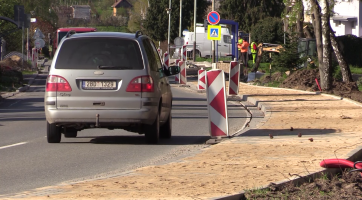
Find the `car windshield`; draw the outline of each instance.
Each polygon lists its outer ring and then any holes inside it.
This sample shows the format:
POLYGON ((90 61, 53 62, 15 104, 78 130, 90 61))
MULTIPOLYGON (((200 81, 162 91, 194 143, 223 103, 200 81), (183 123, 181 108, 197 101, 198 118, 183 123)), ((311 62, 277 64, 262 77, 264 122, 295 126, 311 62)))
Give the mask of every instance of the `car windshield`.
POLYGON ((143 62, 139 46, 136 41, 127 39, 111 38, 90 38, 77 38, 64 41, 59 52, 55 66, 58 69, 115 69, 119 70, 128 69, 143 69, 143 62))

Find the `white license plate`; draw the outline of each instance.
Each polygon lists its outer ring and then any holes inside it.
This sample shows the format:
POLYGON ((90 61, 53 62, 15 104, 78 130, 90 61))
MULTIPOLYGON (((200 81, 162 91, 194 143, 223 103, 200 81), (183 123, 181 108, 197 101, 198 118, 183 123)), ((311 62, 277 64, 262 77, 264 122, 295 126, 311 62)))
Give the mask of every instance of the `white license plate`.
POLYGON ((83 81, 82 84, 82 88, 85 89, 90 90, 88 89, 95 90, 109 90, 116 89, 116 81, 83 81))

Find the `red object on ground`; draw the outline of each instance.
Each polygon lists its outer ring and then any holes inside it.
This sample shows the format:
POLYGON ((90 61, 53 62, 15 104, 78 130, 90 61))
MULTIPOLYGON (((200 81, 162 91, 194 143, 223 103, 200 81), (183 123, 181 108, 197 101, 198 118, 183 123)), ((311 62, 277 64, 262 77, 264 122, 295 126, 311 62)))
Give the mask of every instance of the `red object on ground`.
MULTIPOLYGON (((326 168, 354 168, 354 162, 348 160, 342 159, 327 159, 320 162, 320 166, 326 168)), ((356 169, 362 169, 362 163, 358 163, 355 165, 356 169)), ((361 175, 362 177, 362 173, 361 171, 361 175)))
POLYGON ((318 81, 316 77, 315 80, 317 84, 320 91, 322 91, 318 81))

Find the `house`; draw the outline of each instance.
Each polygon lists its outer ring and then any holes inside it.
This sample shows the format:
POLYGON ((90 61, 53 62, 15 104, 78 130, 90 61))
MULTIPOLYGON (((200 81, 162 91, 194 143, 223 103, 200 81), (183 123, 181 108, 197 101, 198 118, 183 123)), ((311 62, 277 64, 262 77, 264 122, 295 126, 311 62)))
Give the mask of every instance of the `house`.
POLYGON ((73 5, 71 6, 73 10, 73 18, 84 19, 90 19, 91 13, 90 15, 91 11, 91 7, 88 5, 73 5))
POLYGON ((115 3, 110 7, 113 7, 113 16, 117 16, 117 9, 121 7, 126 8, 131 8, 132 6, 133 5, 126 0, 115 0, 115 3))
POLYGON ((361 24, 362 14, 362 5, 361 1, 357 0, 337 0, 333 10, 334 15, 331 18, 330 22, 332 29, 336 32, 336 36, 339 36, 348 34, 352 34, 358 36, 356 37, 361 37, 362 35, 362 28, 361 24))
MULTIPOLYGON (((361 23, 362 15, 362 3, 358 0, 337 0, 332 11, 333 15, 330 19, 330 23, 333 30, 336 36, 340 36, 348 34, 354 35, 358 37, 362 37, 362 21, 361 23)), ((304 19, 305 22, 311 22, 311 14, 309 1, 303 0, 304 7, 305 12, 304 19)))

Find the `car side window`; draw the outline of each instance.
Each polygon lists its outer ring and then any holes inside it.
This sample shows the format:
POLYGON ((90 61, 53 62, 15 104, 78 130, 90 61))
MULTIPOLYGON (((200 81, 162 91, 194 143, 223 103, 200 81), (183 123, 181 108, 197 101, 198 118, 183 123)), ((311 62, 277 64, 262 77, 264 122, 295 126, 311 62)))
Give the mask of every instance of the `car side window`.
POLYGON ((157 65, 158 72, 160 69, 162 69, 162 63, 158 52, 153 42, 151 41, 150 41, 154 54, 157 65))
POLYGON ((231 44, 231 36, 227 35, 224 35, 223 38, 223 42, 227 44, 231 44))
POLYGON ((157 61, 158 62, 155 56, 153 48, 151 44, 148 39, 143 39, 142 42, 146 52, 148 61, 151 71, 157 72, 158 70, 158 65, 157 61))

